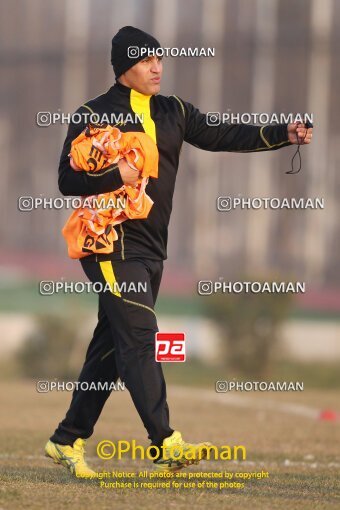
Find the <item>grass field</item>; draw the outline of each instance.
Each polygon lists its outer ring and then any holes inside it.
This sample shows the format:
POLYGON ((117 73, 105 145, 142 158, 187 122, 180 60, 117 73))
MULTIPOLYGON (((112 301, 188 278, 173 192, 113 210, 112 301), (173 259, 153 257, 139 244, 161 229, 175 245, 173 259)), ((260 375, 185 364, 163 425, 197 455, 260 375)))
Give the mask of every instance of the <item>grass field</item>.
MULTIPOLYGON (((1 382, 0 398, 2 403, 0 449, 1 483, 0 510, 23 509, 100 509, 170 508, 186 509, 193 508, 259 510, 293 510, 340 509, 340 422, 321 421, 315 418, 320 409, 340 407, 337 391, 306 391, 301 394, 288 393, 284 394, 216 394, 213 388, 200 389, 168 385, 168 391, 172 426, 181 431, 185 440, 195 441, 208 440, 217 445, 245 445, 247 449, 247 462, 207 461, 187 469, 187 473, 203 471, 253 472, 262 470, 270 472, 268 479, 246 481, 243 489, 117 489, 102 489, 96 480, 88 481, 73 479, 67 471, 43 456, 44 444, 67 408, 71 395, 67 392, 36 393, 34 381, 1 382)), ((101 461, 96 455, 96 445, 100 440, 136 439, 137 443, 147 446, 146 434, 126 391, 112 394, 98 424, 94 435, 88 443, 87 452, 89 464, 99 470, 141 471, 153 468, 148 460, 101 461)))

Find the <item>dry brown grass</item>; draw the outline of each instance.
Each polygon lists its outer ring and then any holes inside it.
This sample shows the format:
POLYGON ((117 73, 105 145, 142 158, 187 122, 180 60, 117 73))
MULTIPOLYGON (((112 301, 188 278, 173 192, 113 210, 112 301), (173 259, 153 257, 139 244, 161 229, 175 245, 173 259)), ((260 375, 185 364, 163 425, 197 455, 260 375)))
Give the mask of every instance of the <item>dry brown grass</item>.
MULTIPOLYGON (((83 481, 72 478, 67 471, 43 456, 43 448, 47 439, 64 413, 71 397, 68 392, 36 393, 34 382, 2 382, 0 393, 2 403, 0 451, 1 479, 1 509, 58 510, 62 508, 97 509, 171 508, 186 509, 193 507, 214 509, 271 510, 282 509, 293 510, 340 509, 340 424, 298 416, 276 410, 276 403, 291 402, 310 406, 314 408, 336 407, 339 396, 331 392, 305 392, 301 394, 257 395, 237 395, 235 402, 227 405, 211 402, 206 393, 202 399, 198 390, 190 389, 190 396, 179 388, 169 387, 168 391, 172 425, 182 432, 184 439, 192 441, 209 440, 216 445, 229 444, 245 444, 249 459, 245 465, 218 461, 207 462, 188 468, 193 471, 221 471, 225 468, 229 471, 269 471, 270 478, 250 482, 241 490, 133 490, 101 489, 96 481, 83 481), (243 406, 245 397, 255 403, 255 407, 243 406)), ((147 445, 146 434, 126 391, 112 395, 102 415, 95 432, 88 444, 89 464, 99 470, 111 470, 138 471, 152 467, 147 461, 126 459, 119 461, 102 461, 96 455, 96 444, 103 439, 135 439, 140 444, 147 445)), ((229 397, 221 394, 221 401, 229 397)), ((211 394, 216 397, 213 388, 211 394)))

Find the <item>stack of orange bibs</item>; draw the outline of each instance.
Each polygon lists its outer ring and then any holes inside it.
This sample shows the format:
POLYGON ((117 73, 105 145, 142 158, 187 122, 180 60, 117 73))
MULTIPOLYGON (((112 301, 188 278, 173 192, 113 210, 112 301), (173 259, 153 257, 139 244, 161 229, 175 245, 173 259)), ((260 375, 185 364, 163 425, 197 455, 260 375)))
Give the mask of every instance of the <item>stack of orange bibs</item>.
POLYGON ((102 254, 112 253, 114 247, 113 243, 118 237, 114 227, 128 219, 146 219, 153 204, 152 200, 144 191, 150 177, 158 178, 158 150, 156 145, 149 135, 143 132, 133 132, 123 133, 118 129, 112 126, 100 127, 89 125, 72 143, 70 155, 71 159, 70 164, 75 171, 84 171, 94 173, 109 169, 116 165, 120 159, 125 158, 129 166, 140 173, 135 187, 124 185, 116 191, 84 198, 82 207, 74 211, 66 223, 62 231, 68 246, 68 253, 71 258, 82 258, 93 253, 102 254))

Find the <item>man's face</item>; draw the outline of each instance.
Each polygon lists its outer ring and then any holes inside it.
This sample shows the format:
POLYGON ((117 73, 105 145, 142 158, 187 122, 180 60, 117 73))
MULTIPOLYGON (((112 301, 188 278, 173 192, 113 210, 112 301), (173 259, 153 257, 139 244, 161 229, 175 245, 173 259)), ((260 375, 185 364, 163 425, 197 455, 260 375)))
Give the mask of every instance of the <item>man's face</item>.
POLYGON ((118 81, 124 85, 129 87, 145 95, 154 95, 159 93, 163 67, 161 58, 156 56, 150 56, 139 62, 119 77, 118 81))

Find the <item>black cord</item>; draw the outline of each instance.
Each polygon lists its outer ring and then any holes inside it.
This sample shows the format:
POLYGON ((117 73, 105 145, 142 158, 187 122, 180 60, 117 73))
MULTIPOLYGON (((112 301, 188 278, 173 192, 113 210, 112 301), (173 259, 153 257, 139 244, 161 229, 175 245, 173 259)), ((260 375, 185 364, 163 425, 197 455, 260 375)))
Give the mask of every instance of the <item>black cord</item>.
MULTIPOLYGON (((296 131, 297 144, 297 148, 296 151, 293 156, 291 162, 291 170, 286 172, 286 174, 294 175, 300 172, 302 165, 302 160, 300 150, 301 143, 298 136, 296 131), (294 160, 297 155, 299 159, 298 168, 295 172, 294 169, 294 160)), ((313 124, 308 121, 304 123, 306 127, 306 132, 302 141, 303 143, 307 134, 307 130, 312 127, 313 127, 313 124)))

